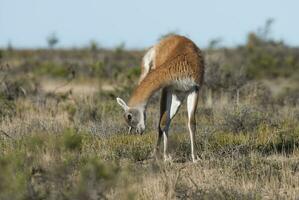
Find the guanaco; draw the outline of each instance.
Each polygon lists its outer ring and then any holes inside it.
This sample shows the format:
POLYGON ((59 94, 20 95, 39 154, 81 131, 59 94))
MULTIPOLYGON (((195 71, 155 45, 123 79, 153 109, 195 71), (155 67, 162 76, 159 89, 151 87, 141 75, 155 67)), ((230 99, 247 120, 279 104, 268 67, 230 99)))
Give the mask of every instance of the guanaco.
POLYGON ((194 147, 194 141, 196 129, 196 120, 195 115, 198 102, 199 90, 202 85, 204 76, 204 59, 201 50, 189 39, 183 36, 173 35, 163 39, 147 51, 142 60, 140 77, 139 82, 127 104, 121 98, 117 98, 117 102, 124 110, 124 114, 125 120, 131 129, 134 128, 138 133, 142 134, 145 130, 146 110, 149 99, 158 90, 162 89, 162 93, 160 103, 160 115, 158 129, 158 137, 154 153, 155 155, 158 150, 163 136, 164 144, 163 154, 165 160, 170 159, 167 150, 168 133, 171 121, 176 114, 186 96, 187 98, 188 127, 191 143, 191 151, 192 161, 195 162, 194 147))

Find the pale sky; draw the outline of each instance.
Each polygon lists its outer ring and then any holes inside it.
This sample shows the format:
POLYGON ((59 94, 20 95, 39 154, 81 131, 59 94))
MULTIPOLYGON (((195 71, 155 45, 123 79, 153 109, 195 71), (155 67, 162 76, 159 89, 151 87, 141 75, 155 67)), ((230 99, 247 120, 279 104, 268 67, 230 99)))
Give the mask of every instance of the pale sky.
POLYGON ((58 47, 78 47, 87 46, 91 40, 96 40, 102 47, 114 47, 122 42, 129 48, 143 48, 152 45, 163 34, 172 31, 188 36, 201 47, 206 47, 211 39, 221 38, 223 46, 232 46, 244 43, 248 32, 255 31, 269 18, 275 19, 271 36, 276 39, 282 39, 288 44, 299 47, 299 0, 252 0, 248 1, 242 0, 158 0, 64 0, 0 0, 0 47, 6 47, 9 42, 15 47, 22 48, 32 48, 47 47, 46 37, 55 31, 59 39, 58 47))

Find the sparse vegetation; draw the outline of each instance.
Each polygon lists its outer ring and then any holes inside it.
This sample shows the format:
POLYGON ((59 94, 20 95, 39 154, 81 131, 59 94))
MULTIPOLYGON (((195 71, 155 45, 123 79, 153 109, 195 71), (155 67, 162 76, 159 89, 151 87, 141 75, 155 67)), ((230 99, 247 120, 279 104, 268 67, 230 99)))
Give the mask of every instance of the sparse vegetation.
MULTIPOLYGON (((201 97, 197 115, 198 122, 196 144, 198 163, 194 164, 190 163, 190 147, 186 127, 186 111, 183 107, 173 122, 169 146, 173 161, 165 163, 151 157, 156 138, 158 95, 152 98, 147 115, 147 127, 146 134, 142 136, 128 133, 122 118, 122 112, 115 103, 115 97, 120 96, 127 98, 137 81, 140 72, 139 65, 143 51, 127 51, 122 44, 114 50, 99 48, 93 41, 88 49, 66 50, 1 50, 1 65, 10 67, 1 68, 0 77, 0 199, 238 199, 299 199, 299 98, 298 93, 299 53, 298 49, 289 47, 282 43, 269 39, 268 33, 265 29, 259 33, 250 33, 246 45, 231 49, 219 48, 214 43, 205 51, 207 67, 205 85, 201 91, 201 97)), ((268 22, 266 29, 272 24, 268 22)))

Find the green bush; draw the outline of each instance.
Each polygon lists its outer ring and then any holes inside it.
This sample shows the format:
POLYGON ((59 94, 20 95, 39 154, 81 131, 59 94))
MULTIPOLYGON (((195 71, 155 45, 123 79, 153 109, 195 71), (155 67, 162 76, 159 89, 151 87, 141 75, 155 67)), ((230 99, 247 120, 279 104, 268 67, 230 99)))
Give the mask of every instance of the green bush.
POLYGON ((91 76, 94 77, 103 77, 105 74, 104 66, 103 62, 98 62, 100 61, 93 63, 91 66, 91 76))
POLYGON ((76 150, 80 151, 82 147, 82 136, 79 134, 74 132, 73 130, 69 129, 70 130, 66 130, 63 134, 63 141, 64 147, 68 150, 76 150))
POLYGON ((57 77, 61 77, 63 78, 68 77, 69 72, 68 67, 60 64, 58 64, 54 62, 49 61, 47 62, 40 63, 40 65, 39 66, 35 66, 33 70, 33 73, 38 76, 48 76, 57 77))

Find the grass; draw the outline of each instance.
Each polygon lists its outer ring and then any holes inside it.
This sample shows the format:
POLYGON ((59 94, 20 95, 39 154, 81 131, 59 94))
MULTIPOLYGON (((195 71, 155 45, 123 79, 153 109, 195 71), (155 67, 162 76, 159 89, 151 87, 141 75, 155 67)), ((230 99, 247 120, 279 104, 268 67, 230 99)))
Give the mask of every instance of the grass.
POLYGON ((21 199, 299 199, 299 125, 298 92, 298 50, 279 43, 262 41, 258 38, 251 38, 247 45, 232 49, 211 49, 206 51, 207 69, 205 85, 202 89, 197 112, 197 132, 195 140, 197 163, 191 163, 189 135, 186 124, 186 109, 184 105, 174 119, 170 129, 169 148, 173 161, 165 162, 161 159, 156 160, 151 157, 156 142, 158 118, 159 94, 153 97, 148 108, 146 133, 142 136, 129 134, 123 119, 123 113, 115 101, 115 97, 120 96, 127 99, 137 81, 140 71, 139 64, 143 51, 127 51, 121 46, 114 50, 97 49, 59 50, 13 50, 9 51, 1 50, 1 61, 10 65, 0 71, 0 160, 0 200, 21 199), (285 84, 277 84, 276 76, 282 78, 285 84), (48 90, 41 84, 45 82, 50 85, 48 90), (106 90, 104 86, 114 86, 106 90), (95 89, 86 92, 89 87, 95 89), (56 89, 62 83, 60 90, 56 89), (69 85, 62 85, 71 81, 69 85))
MULTIPOLYGON (((97 118, 84 114, 86 121, 72 120, 68 117, 69 107, 72 103, 67 101, 55 108, 50 100, 40 110, 40 105, 28 100, 16 102, 18 112, 13 119, 2 122, 1 128, 9 137, 1 133, 0 141, 0 199, 97 199, 101 198, 116 199, 242 199, 298 199, 299 181, 299 128, 297 119, 291 115, 279 114, 279 123, 274 125, 270 120, 262 120, 254 128, 234 131, 225 128, 224 118, 229 122, 234 118, 238 118, 242 124, 250 118, 260 119, 260 115, 251 114, 245 118, 241 117, 237 114, 227 117, 228 109, 233 113, 244 109, 243 105, 235 108, 212 109, 208 112, 208 117, 214 116, 212 120, 203 115, 197 115, 198 129, 196 140, 197 155, 199 159, 198 163, 190 163, 190 150, 189 139, 184 123, 186 111, 182 110, 174 121, 170 139, 170 151, 174 161, 165 163, 161 160, 153 160, 151 156, 156 138, 156 133, 153 125, 155 121, 155 110, 149 109, 148 124, 148 133, 142 136, 125 134, 120 122, 121 114, 109 100, 99 103, 96 99, 79 101, 81 106, 90 106, 98 103, 98 111, 101 117, 97 118), (95 124, 101 124, 101 128, 93 131, 95 124), (107 129, 111 133, 104 133, 107 129), (112 111, 117 113, 111 116, 112 111)), ((84 112, 94 112, 90 109, 84 112)), ((264 109, 264 116, 268 116, 264 109)), ((252 112, 260 112, 252 109, 252 112)))
MULTIPOLYGON (((98 198, 105 197, 114 199, 119 197, 126 198, 146 199, 151 198, 163 199, 184 198, 207 199, 236 199, 243 198, 247 199, 274 198, 295 198, 298 193, 299 153, 297 144, 292 142, 293 148, 292 152, 278 151, 274 147, 270 153, 264 154, 264 150, 259 149, 261 141, 257 139, 250 139, 244 135, 220 134, 205 142, 212 146, 205 148, 200 152, 201 158, 197 164, 176 161, 168 163, 160 161, 153 161, 149 157, 154 139, 152 133, 145 136, 135 136, 121 135, 104 138, 91 136, 85 133, 78 133, 73 130, 68 129, 57 135, 48 133, 31 134, 15 140, 9 139, 1 140, 1 181, 0 189, 1 199, 59 199, 64 198, 71 199, 98 198), (243 151, 246 145, 250 147, 250 151, 243 151)), ((283 146, 289 136, 283 139, 274 138, 267 143, 283 146)), ((177 148, 173 151, 181 151, 186 149, 177 148)), ((298 131, 294 137, 299 136, 298 131)))

